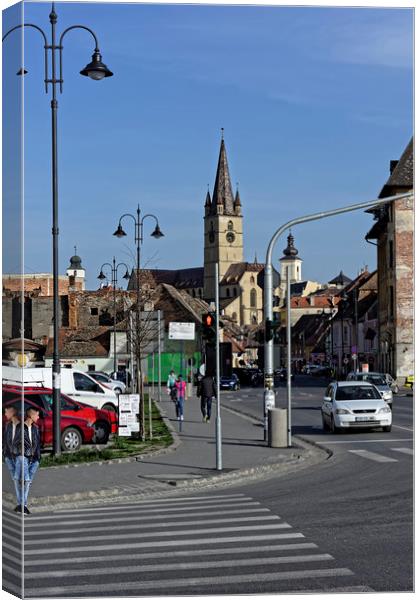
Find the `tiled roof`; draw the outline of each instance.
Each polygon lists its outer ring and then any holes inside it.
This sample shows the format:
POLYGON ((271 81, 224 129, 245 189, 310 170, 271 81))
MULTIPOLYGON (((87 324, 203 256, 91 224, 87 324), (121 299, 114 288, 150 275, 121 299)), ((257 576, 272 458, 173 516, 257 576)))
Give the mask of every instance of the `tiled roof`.
POLYGON ((222 279, 220 283, 222 285, 237 283, 239 282, 245 272, 252 272, 259 273, 264 270, 265 265, 261 263, 240 262, 231 264, 222 279))
MULTIPOLYGON (((180 289, 191 288, 199 288, 204 286, 204 267, 196 267, 195 268, 177 269, 140 269, 140 282, 143 284, 148 283, 151 287, 155 287, 159 284, 163 283, 168 284, 180 289)), ((136 285, 135 277, 136 271, 133 271, 130 280, 128 288, 132 290, 135 289, 136 285)))
POLYGON ((291 297, 291 308, 330 308, 331 304, 328 297, 324 296, 314 295, 308 295, 310 296, 291 297))
MULTIPOLYGON (((109 353, 110 341, 110 328, 106 326, 99 326, 97 327, 88 327, 75 330, 64 328, 60 328, 58 341, 60 357, 64 358, 89 356, 90 357, 107 357, 109 353)), ((45 357, 52 357, 53 351, 53 338, 50 338, 46 350, 45 357)))
POLYGON ((379 198, 385 198, 396 193, 400 190, 406 189, 407 191, 413 188, 413 170, 414 166, 413 149, 413 139, 412 137, 400 158, 397 164, 390 175, 389 179, 383 187, 379 195, 379 198))

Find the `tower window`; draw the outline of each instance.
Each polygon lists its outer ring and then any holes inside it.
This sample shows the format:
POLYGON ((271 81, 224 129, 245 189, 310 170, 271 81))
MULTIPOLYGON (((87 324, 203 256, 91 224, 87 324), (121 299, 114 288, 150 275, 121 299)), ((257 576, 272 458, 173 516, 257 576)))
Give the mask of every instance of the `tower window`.
POLYGON ((250 294, 250 306, 253 308, 257 307, 256 306, 256 291, 255 289, 251 289, 250 294))
POLYGON ((229 231, 232 231, 234 227, 233 222, 230 220, 228 223, 227 227, 229 231))
POLYGON ((90 314, 93 316, 97 316, 98 314, 98 308, 96 307, 91 307, 90 310, 90 314))
POLYGON ((251 276, 250 281, 251 285, 254 285, 255 283, 255 277, 253 276, 251 276))

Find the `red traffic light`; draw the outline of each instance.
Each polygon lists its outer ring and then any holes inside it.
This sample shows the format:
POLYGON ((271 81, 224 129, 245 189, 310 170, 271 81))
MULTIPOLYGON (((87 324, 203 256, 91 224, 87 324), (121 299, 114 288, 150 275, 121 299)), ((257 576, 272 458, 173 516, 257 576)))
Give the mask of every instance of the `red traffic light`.
POLYGON ((205 318, 205 322, 206 326, 211 327, 213 324, 213 319, 212 315, 208 314, 207 314, 205 318))

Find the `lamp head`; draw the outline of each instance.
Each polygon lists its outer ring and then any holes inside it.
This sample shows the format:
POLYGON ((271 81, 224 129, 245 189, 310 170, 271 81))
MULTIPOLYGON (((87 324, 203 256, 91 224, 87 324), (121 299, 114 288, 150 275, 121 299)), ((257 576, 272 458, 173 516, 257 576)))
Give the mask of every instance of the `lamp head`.
POLYGON ((128 268, 124 276, 122 277, 127 280, 130 279, 130 274, 129 276, 128 268))
POLYGON ((126 236, 126 234, 121 225, 122 224, 119 224, 117 229, 114 233, 113 235, 119 238, 126 236))
POLYGON ((27 74, 28 72, 29 71, 25 70, 22 66, 16 74, 18 76, 23 76, 27 74))
POLYGON ((158 224, 156 224, 156 226, 154 230, 151 235, 151 237, 153 237, 156 239, 158 239, 164 236, 164 234, 162 233, 158 224))
POLYGON ((95 50, 94 54, 92 56, 92 61, 82 70, 80 72, 81 75, 87 76, 94 80, 100 80, 106 77, 112 76, 113 74, 102 61, 102 57, 99 50, 95 50))
POLYGON ((101 270, 100 273, 97 278, 101 280, 107 279, 106 278, 106 277, 103 272, 101 268, 101 270))

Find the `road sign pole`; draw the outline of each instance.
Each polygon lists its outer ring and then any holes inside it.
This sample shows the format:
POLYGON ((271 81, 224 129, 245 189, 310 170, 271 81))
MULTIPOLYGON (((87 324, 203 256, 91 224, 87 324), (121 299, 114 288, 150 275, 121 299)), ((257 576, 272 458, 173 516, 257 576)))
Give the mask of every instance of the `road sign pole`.
POLYGON ((218 264, 216 261, 215 266, 215 293, 216 315, 216 395, 217 402, 216 423, 216 470, 222 470, 222 445, 221 422, 220 395, 220 359, 219 348, 220 344, 219 321, 219 273, 218 264))
POLYGON ((158 315, 158 402, 162 401, 161 400, 161 311, 159 310, 157 311, 158 315))

